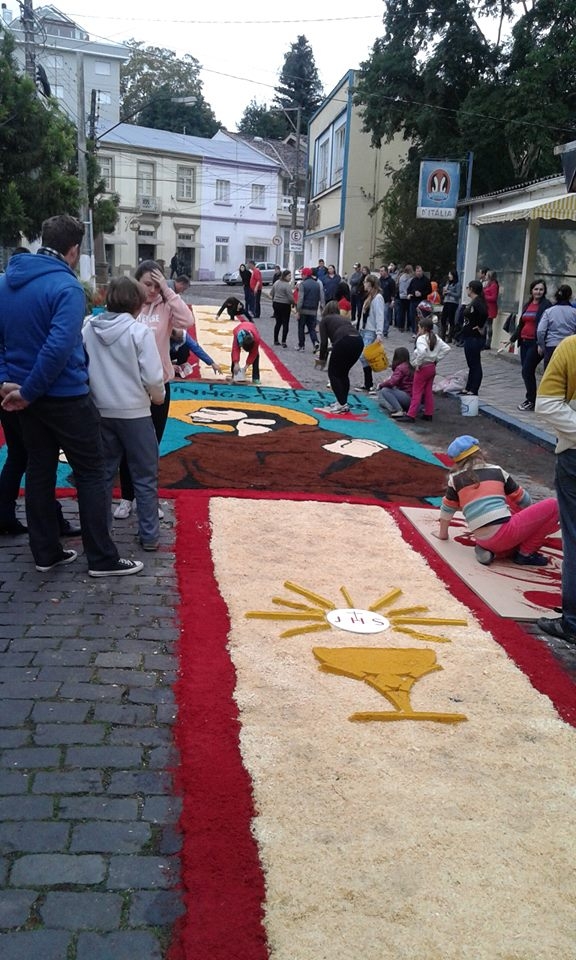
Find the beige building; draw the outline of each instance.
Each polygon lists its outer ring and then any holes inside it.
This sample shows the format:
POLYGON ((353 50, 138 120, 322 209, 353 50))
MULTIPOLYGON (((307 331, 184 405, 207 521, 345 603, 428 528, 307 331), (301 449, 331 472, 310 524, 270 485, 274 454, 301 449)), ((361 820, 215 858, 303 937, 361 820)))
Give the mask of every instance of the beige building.
POLYGON ((339 273, 350 273, 355 261, 377 268, 376 251, 383 239, 380 208, 376 206, 391 186, 391 172, 402 166, 407 154, 407 144, 400 136, 379 148, 371 146, 370 135, 362 130, 361 111, 353 102, 355 72, 351 69, 326 98, 310 122, 308 134, 310 179, 310 201, 308 206, 305 239, 304 260, 307 265, 315 266, 319 258, 335 265, 339 273))

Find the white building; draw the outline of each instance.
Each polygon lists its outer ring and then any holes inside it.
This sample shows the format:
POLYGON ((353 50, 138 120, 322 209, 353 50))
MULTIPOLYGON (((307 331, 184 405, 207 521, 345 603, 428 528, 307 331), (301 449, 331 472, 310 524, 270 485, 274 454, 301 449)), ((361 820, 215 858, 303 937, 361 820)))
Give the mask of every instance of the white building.
POLYGON ((2 12, 5 25, 10 29, 16 44, 15 55, 20 66, 24 72, 27 56, 32 57, 34 70, 42 68, 50 85, 51 94, 76 126, 79 120, 82 85, 84 90, 83 102, 86 119, 90 118, 93 89, 95 91, 96 125, 103 130, 118 122, 120 101, 120 69, 131 53, 125 45, 93 41, 85 31, 66 15, 50 4, 33 10, 32 18, 23 23, 22 18, 12 20, 7 9, 2 12))
POLYGON ((98 159, 109 189, 120 195, 120 218, 114 234, 105 237, 107 259, 113 272, 122 272, 133 268, 143 259, 153 258, 168 263, 177 251, 191 278, 201 280, 217 279, 247 259, 264 260, 275 259, 273 240, 277 226, 279 165, 242 142, 228 139, 208 139, 125 124, 121 124, 98 139, 98 159))

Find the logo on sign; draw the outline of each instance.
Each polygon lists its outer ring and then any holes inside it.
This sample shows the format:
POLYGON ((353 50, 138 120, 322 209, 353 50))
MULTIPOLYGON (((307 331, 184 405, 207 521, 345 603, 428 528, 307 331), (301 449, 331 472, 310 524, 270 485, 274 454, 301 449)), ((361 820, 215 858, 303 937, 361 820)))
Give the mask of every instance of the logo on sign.
POLYGON ((449 172, 444 168, 437 168, 430 172, 427 182, 426 189, 427 196, 430 201, 434 203, 445 203, 449 196, 451 188, 451 178, 449 172))

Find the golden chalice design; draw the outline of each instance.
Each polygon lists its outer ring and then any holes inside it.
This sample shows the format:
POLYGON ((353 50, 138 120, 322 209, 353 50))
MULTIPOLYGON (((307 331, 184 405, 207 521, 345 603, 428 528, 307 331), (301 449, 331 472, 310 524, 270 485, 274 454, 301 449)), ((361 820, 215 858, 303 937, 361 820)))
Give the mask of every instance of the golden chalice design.
MULTIPOLYGON (((365 609, 356 607, 346 587, 339 588, 347 606, 341 606, 290 581, 285 581, 285 589, 298 596, 298 600, 272 596, 272 603, 281 608, 271 611, 250 611, 245 614, 246 618, 301 622, 299 626, 290 627, 281 633, 282 638, 335 629, 364 634, 374 634, 392 629, 422 641, 441 643, 451 642, 449 637, 421 632, 424 626, 451 626, 468 625, 466 620, 422 616, 428 612, 428 607, 420 605, 401 607, 392 606, 402 593, 401 589, 393 588, 365 609)), ((369 721, 424 720, 445 723, 455 723, 468 719, 463 714, 416 711, 411 707, 410 694, 413 685, 425 675, 443 669, 437 662, 435 652, 429 649, 380 648, 364 647, 315 647, 312 652, 320 664, 320 670, 363 681, 383 695, 395 710, 353 713, 349 719, 355 721, 369 721)))

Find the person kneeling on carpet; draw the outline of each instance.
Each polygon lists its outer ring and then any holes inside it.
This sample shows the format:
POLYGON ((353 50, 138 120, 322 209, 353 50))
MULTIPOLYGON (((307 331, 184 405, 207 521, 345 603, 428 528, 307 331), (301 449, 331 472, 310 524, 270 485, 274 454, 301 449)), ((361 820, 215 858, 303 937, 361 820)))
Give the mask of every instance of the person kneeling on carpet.
POLYGON ((247 378, 246 374, 248 366, 252 366, 252 384, 260 385, 259 357, 259 350, 261 339, 259 331, 254 323, 247 321, 243 321, 233 329, 233 341, 231 355, 231 374, 234 382, 245 382, 247 378), (240 363, 242 350, 248 354, 244 367, 240 363))
POLYGON ((215 374, 222 374, 222 368, 207 354, 196 340, 192 337, 188 331, 176 330, 172 330, 170 341, 170 357, 174 367, 174 374, 183 378, 188 377, 193 371, 192 365, 188 362, 190 353, 192 353, 210 367, 215 374))
POLYGON ((450 471, 447 488, 440 507, 439 530, 435 535, 439 540, 449 540, 448 530, 455 511, 461 510, 470 532, 475 538, 475 557, 480 564, 489 565, 496 558, 511 558, 519 565, 539 567, 548 565, 548 558, 538 551, 548 536, 559 529, 558 503, 554 497, 533 503, 529 494, 502 467, 487 462, 476 438, 468 435, 456 437, 447 450, 448 455, 454 462, 455 468, 450 471))

